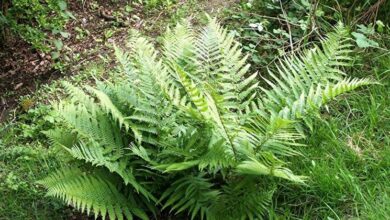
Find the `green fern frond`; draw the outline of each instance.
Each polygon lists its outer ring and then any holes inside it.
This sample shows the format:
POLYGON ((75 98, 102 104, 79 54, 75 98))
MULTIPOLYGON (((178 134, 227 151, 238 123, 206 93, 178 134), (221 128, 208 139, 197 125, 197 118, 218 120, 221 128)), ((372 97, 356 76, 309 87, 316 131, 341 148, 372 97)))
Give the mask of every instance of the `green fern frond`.
POLYGON ((138 192, 142 194, 148 199, 155 200, 155 198, 138 182, 133 174, 133 170, 126 159, 114 160, 115 158, 109 155, 105 155, 102 148, 100 148, 97 146, 88 146, 81 142, 77 145, 76 145, 69 149, 67 149, 70 154, 76 159, 83 160, 97 167, 102 166, 106 168, 113 173, 117 173, 123 180, 125 185, 130 184, 135 190, 138 194, 138 192))
POLYGON ((217 199, 212 205, 207 213, 207 219, 214 220, 224 219, 228 220, 245 219, 263 219, 264 214, 268 211, 274 191, 275 190, 272 185, 263 185, 251 178, 242 178, 244 179, 234 180, 223 186, 217 199))
POLYGON ((277 66, 276 66, 278 74, 271 72, 269 74, 273 80, 264 79, 269 85, 270 89, 261 88, 265 96, 261 97, 262 106, 267 106, 267 111, 272 114, 276 114, 287 104, 292 103, 296 100, 300 99, 302 94, 307 94, 312 86, 340 81, 345 74, 340 69, 340 67, 348 66, 350 62, 351 45, 347 37, 347 33, 344 28, 338 27, 335 32, 328 35, 328 37, 321 41, 321 48, 316 46, 314 49, 304 51, 304 53, 296 54, 279 61, 277 66))
POLYGON ((209 143, 207 152, 203 155, 202 156, 200 161, 199 162, 199 169, 201 170, 205 170, 206 168, 213 173, 216 173, 221 170, 227 168, 231 167, 235 167, 236 163, 237 163, 232 152, 226 149, 225 143, 226 143, 224 139, 221 139, 217 141, 212 141, 209 143))
POLYGON ((142 37, 136 38, 130 38, 129 45, 133 51, 133 55, 130 60, 132 68, 132 72, 129 77, 134 89, 137 91, 139 96, 144 96, 150 100, 151 104, 155 104, 158 102, 158 98, 161 97, 161 89, 156 90, 155 88, 159 88, 162 79, 160 77, 164 74, 165 70, 161 60, 158 59, 158 54, 153 45, 146 39, 142 37))
POLYGON ((286 106, 278 113, 278 117, 291 120, 301 119, 305 121, 308 126, 311 128, 312 126, 310 122, 305 120, 311 113, 316 112, 325 104, 336 97, 340 95, 356 89, 356 88, 376 83, 375 81, 368 79, 344 79, 334 84, 328 83, 325 85, 319 84, 316 86, 312 86, 306 96, 303 92, 299 99, 286 106))
POLYGON ((199 70, 199 74, 207 74, 201 78, 207 82, 218 91, 218 93, 223 94, 223 96, 226 107, 232 110, 243 110, 257 94, 258 81, 256 79, 257 73, 247 77, 247 73, 249 69, 250 65, 246 64, 247 56, 243 56, 238 42, 235 41, 232 35, 228 34, 227 30, 223 29, 215 19, 210 19, 208 26, 205 27, 201 33, 197 45, 197 56, 202 68, 199 70))
POLYGON ((209 180, 205 178, 201 175, 197 176, 187 176, 179 179, 173 182, 171 186, 166 190, 165 190, 160 199, 160 201, 164 201, 163 209, 170 207, 170 212, 175 211, 175 215, 176 214, 186 211, 191 215, 191 219, 195 219, 198 215, 198 218, 202 219, 208 215, 208 210, 212 203, 217 200, 220 193, 218 190, 213 189, 213 184, 209 182, 209 180))
POLYGON ((41 132, 43 133, 48 137, 52 146, 67 147, 71 147, 75 144, 77 143, 77 134, 70 132, 69 131, 64 129, 63 129, 58 128, 50 130, 41 132))
POLYGON ((133 214, 142 219, 148 219, 147 215, 135 204, 130 203, 118 190, 113 183, 109 182, 106 178, 104 178, 90 174, 86 175, 79 170, 74 168, 68 169, 59 170, 38 182, 48 189, 47 195, 57 197, 65 201, 69 205, 71 205, 82 212, 86 212, 89 214, 92 210, 96 219, 100 213, 104 220, 107 214, 111 219, 124 219, 125 216, 128 219, 133 219, 133 214))
POLYGON ((95 102, 92 97, 87 94, 81 89, 74 86, 68 82, 66 81, 62 82, 62 84, 64 87, 66 91, 70 96, 73 103, 81 103, 89 109, 91 113, 94 113, 97 108, 98 108, 95 102))
POLYGON ((150 138, 150 135, 157 135, 157 130, 156 126, 161 120, 160 115, 155 108, 151 103, 146 101, 141 98, 137 97, 135 90, 130 87, 127 83, 122 84, 105 88, 109 90, 109 94, 107 93, 108 98, 112 101, 113 106, 110 107, 111 104, 104 108, 113 108, 108 112, 115 111, 119 111, 122 115, 118 114, 117 117, 124 121, 133 133, 134 138, 140 143, 146 141, 150 138))
POLYGON ((158 170, 163 170, 161 171, 165 172, 182 171, 190 168, 195 166, 199 164, 199 161, 197 160, 193 160, 195 161, 187 161, 175 163, 167 164, 163 164, 154 166, 154 168, 158 170))
POLYGON ((60 103, 56 106, 57 110, 65 121, 67 123, 79 134, 87 140, 95 143, 99 143, 100 146, 104 148, 106 152, 112 152, 116 157, 120 157, 125 146, 125 142, 122 138, 120 129, 115 122, 111 121, 110 117, 105 113, 101 110, 95 108, 95 113, 91 113, 85 106, 81 105, 68 104, 60 103))
POLYGON ((194 59, 195 49, 195 39, 194 32, 188 23, 181 24, 177 24, 173 29, 168 28, 164 36, 163 41, 163 53, 166 63, 175 63, 181 67, 185 71, 189 72, 193 72, 197 67, 196 63, 194 59))
POLYGON ((175 70, 177 76, 187 95, 193 104, 194 106, 204 118, 208 119, 210 115, 208 114, 209 108, 205 95, 192 80, 188 77, 188 73, 185 72, 180 66, 176 65, 175 70))
POLYGON ((302 134, 298 133, 294 126, 296 122, 278 117, 279 118, 266 119, 260 116, 256 116, 248 119, 246 126, 244 127, 245 131, 240 133, 242 140, 246 140, 250 142, 254 148, 253 151, 253 155, 261 151, 266 151, 274 153, 274 154, 288 156, 299 155, 300 153, 292 148, 293 147, 303 146, 298 141, 304 138, 302 134))
MULTIPOLYGON (((298 176, 296 175, 289 169, 280 165, 272 163, 270 164, 266 164, 254 158, 249 159, 251 160, 244 161, 235 168, 237 168, 237 172, 241 174, 254 175, 268 175, 277 177, 285 179, 291 181, 299 183, 304 183, 305 177, 303 176, 298 176)), ((272 155, 271 157, 274 162, 275 159, 272 155)))
POLYGON ((107 114, 111 114, 111 115, 114 119, 114 120, 118 121, 120 127, 124 126, 127 129, 125 130, 129 130, 130 124, 126 121, 125 117, 116 107, 112 102, 110 98, 103 92, 93 88, 89 86, 85 87, 94 94, 95 94, 98 99, 99 99, 100 103, 99 103, 101 107, 105 110, 107 114))
POLYGON ((137 126, 127 120, 130 116, 125 117, 119 109, 113 104, 112 100, 108 95, 103 92, 88 86, 86 88, 94 94, 98 99, 100 101, 99 104, 103 110, 105 110, 107 114, 110 114, 118 123, 120 128, 124 127, 127 132, 130 128, 131 129, 135 138, 136 138, 138 142, 142 142, 142 136, 137 128, 137 126))
POLYGON ((114 54, 119 65, 118 64, 119 71, 131 76, 132 72, 132 68, 133 69, 130 62, 130 54, 125 52, 121 49, 115 45, 114 46, 114 54))

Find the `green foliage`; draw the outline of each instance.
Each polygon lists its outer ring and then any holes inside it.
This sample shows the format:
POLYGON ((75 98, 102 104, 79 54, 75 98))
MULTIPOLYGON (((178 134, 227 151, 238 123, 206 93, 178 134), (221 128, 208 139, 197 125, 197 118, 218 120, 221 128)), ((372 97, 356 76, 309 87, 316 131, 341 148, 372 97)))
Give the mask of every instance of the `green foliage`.
MULTIPOLYGON (((373 78, 382 84, 352 93, 329 106, 333 111, 326 114, 325 118, 316 120, 312 134, 307 138, 307 145, 312 147, 305 147, 303 153, 305 155, 304 159, 294 158, 289 162, 296 168, 292 170, 300 170, 305 173, 310 173, 309 187, 301 187, 285 183, 275 197, 275 209, 279 214, 288 213, 290 218, 324 219, 325 218, 342 219, 348 216, 353 218, 368 219, 389 219, 389 213, 388 209, 390 188, 388 186, 389 176, 389 152, 390 140, 389 136, 390 122, 390 112, 388 107, 390 99, 389 95, 390 77, 389 79, 390 60, 387 52, 378 57, 379 51, 364 52, 364 65, 353 74, 360 75, 366 75, 370 71, 373 78), (349 115, 344 113, 349 111, 349 115)), ((382 40, 388 41, 388 37, 384 35, 382 40)))
MULTIPOLYGON (((378 47, 379 45, 378 43, 368 37, 373 37, 371 36, 375 35, 375 27, 371 24, 366 27, 365 25, 358 25, 358 32, 353 32, 352 34, 356 40, 358 47, 363 48, 374 47, 378 47)), ((381 26, 379 25, 377 25, 379 32, 381 26)))
POLYGON ((361 86, 375 83, 367 79, 347 79, 342 69, 351 63, 351 46, 347 31, 340 25, 319 46, 281 59, 277 65, 278 73, 271 73, 267 85, 261 86, 258 73, 249 73, 249 65, 238 44, 230 34, 218 24, 215 19, 210 19, 209 24, 198 33, 186 24, 179 25, 165 34, 161 52, 157 52, 145 38, 137 35, 129 40, 131 54, 115 48, 118 64, 118 71, 128 76, 128 80, 117 83, 98 83, 98 89, 87 87, 81 89, 65 83, 70 99, 54 105, 64 125, 48 133, 51 140, 56 146, 62 146, 76 161, 70 166, 59 170, 40 182, 48 189, 48 195, 58 197, 81 211, 93 211, 95 217, 108 215, 111 219, 137 216, 146 220, 150 214, 157 215, 156 210, 168 210, 176 216, 188 215, 192 218, 221 219, 248 219, 261 218, 267 211, 278 181, 302 184, 306 178, 295 174, 288 167, 287 161, 297 155, 306 131, 305 125, 312 127, 311 118, 317 115, 322 106, 337 96, 361 86))
MULTIPOLYGON (((28 142, 32 140, 39 139, 45 140, 45 135, 40 132, 54 128, 55 113, 50 105, 41 105, 41 106, 33 108, 32 107, 18 117, 18 122, 14 124, 6 124, 0 127, 1 128, 0 132, 1 138, 4 143, 15 142, 28 142)), ((23 101, 21 104, 23 108, 23 101)), ((32 99, 31 102, 35 102, 32 99)), ((29 99, 28 97, 24 99, 29 99)))
MULTIPOLYGON (((26 139, 18 135, 20 129, 14 129, 6 126, 16 126, 14 125, 0 125, 0 196, 3 200, 0 204, 0 219, 60 219, 67 216, 67 210, 62 207, 59 201, 45 197, 45 192, 41 186, 35 183, 37 179, 43 178, 49 171, 58 167, 58 163, 54 149, 48 149, 37 141, 30 144, 31 137, 27 138, 27 142, 21 141, 26 139)), ((36 122, 30 122, 32 127, 36 122)))
POLYGON ((168 7, 174 5, 176 2, 176 0, 138 0, 135 2, 141 3, 139 4, 144 4, 146 7, 150 9, 160 7, 168 7))
MULTIPOLYGON (((326 33, 331 29, 331 25, 322 21, 325 16, 324 12, 323 1, 320 1, 317 8, 315 3, 310 4, 307 0, 299 1, 275 1, 271 0, 257 1, 243 0, 235 7, 226 12, 226 23, 243 45, 243 50, 250 55, 249 60, 257 69, 267 66, 278 57, 286 54, 286 52, 293 50, 302 46, 310 38, 314 38, 317 31, 312 29, 324 29, 326 33), (312 25, 313 19, 321 21, 312 25)), ((341 18, 337 18, 334 20, 341 20, 341 18)))
POLYGON ((0 12, 0 16, 4 18, 4 23, 2 24, 9 28, 15 33, 26 41, 32 44, 34 48, 44 51, 48 51, 54 48, 59 51, 62 49, 62 43, 61 38, 68 37, 69 33, 63 32, 64 25, 69 18, 74 18, 72 14, 67 9, 67 3, 63 0, 47 0, 43 1, 35 0, 10 0, 10 6, 6 11, 0 12), (48 33, 52 34, 54 40, 48 38, 48 33))
MULTIPOLYGON (((72 156, 66 153, 61 157, 56 157, 58 150, 63 148, 58 144, 53 143, 46 135, 62 136, 63 144, 67 146, 73 146, 75 140, 74 133, 66 133, 59 129, 56 129, 58 115, 52 111, 53 107, 49 104, 45 104, 50 100, 59 99, 56 97, 63 97, 63 89, 61 85, 62 79, 43 86, 33 94, 26 96, 20 98, 19 106, 15 109, 11 111, 5 121, 0 123, 0 198, 2 198, 0 205, 0 219, 68 219, 76 217, 82 217, 81 213, 74 213, 71 207, 64 207, 61 200, 45 196, 46 191, 41 185, 36 183, 36 181, 45 177, 51 170, 60 168, 63 162, 67 163, 72 156)), ((92 78, 91 72, 84 72, 71 79, 73 84, 88 79, 92 78)), ((92 71, 96 67, 90 67, 92 71)), ((92 76, 99 77, 97 74, 92 76)))
MULTIPOLYGON (((379 26, 383 27, 384 25, 388 24, 389 2, 380 0, 363 0, 359 1, 341 0, 336 1, 332 0, 326 0, 310 1, 306 0, 292 1, 283 1, 265 0, 261 1, 243 0, 226 12, 224 23, 228 26, 243 45, 243 50, 250 55, 249 60, 257 69, 270 66, 268 64, 279 56, 294 51, 310 42, 321 40, 322 35, 330 31, 332 27, 340 21, 354 29, 359 25, 379 22, 379 26)), ((366 46, 375 46, 371 36, 359 31, 357 35, 358 42, 366 46)))
POLYGON ((146 214, 141 210, 136 207, 138 204, 123 195, 117 190, 115 182, 114 183, 105 176, 84 175, 80 170, 74 169, 70 170, 62 170, 52 174, 40 183, 51 190, 46 194, 50 196, 55 196, 65 200, 68 204, 72 204, 76 208, 82 211, 86 211, 88 213, 93 210, 96 219, 100 212, 104 220, 105 217, 108 213, 111 219, 122 219, 125 217, 128 219, 132 219, 132 213, 141 218, 142 219, 147 219, 146 214))

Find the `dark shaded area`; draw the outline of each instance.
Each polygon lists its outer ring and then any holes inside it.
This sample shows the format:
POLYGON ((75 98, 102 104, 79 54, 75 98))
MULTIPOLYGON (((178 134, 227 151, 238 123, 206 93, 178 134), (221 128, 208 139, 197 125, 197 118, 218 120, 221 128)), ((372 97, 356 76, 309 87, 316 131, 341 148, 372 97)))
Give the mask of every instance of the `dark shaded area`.
POLYGON ((56 79, 61 75, 60 72, 52 68, 50 56, 43 53, 39 53, 33 49, 32 49, 30 45, 21 40, 15 39, 8 43, 0 49, 0 122, 7 113, 7 109, 15 107, 20 96, 31 94, 36 90, 37 86, 43 82, 50 82, 51 80, 56 79))

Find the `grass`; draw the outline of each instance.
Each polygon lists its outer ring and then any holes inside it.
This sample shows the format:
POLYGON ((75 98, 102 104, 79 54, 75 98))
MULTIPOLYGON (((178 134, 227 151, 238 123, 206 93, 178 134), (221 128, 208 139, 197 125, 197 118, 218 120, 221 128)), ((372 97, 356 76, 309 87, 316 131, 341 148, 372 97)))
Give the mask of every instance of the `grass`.
POLYGON ((43 128, 43 114, 47 114, 46 107, 40 107, 23 116, 16 122, 9 123, 0 127, 0 197, 2 200, 0 203, 0 219, 60 219, 64 214, 64 209, 57 201, 44 197, 45 192, 34 182, 46 175, 48 170, 52 169, 58 165, 53 149, 47 149, 45 143, 40 141, 44 140, 38 131, 43 128), (29 121, 26 116, 35 116, 29 121))
POLYGON ((275 197, 274 206, 278 214, 290 219, 344 219, 348 218, 357 219, 390 219, 390 188, 388 184, 390 179, 390 90, 390 80, 389 76, 390 64, 390 57, 382 58, 380 62, 373 63, 379 68, 373 70, 373 75, 382 85, 374 86, 349 94, 347 99, 341 99, 330 106, 332 115, 323 114, 322 119, 318 119, 312 134, 307 140, 307 146, 302 149, 304 156, 290 162, 297 172, 310 176, 306 187, 288 184, 283 184, 275 197))
POLYGON ((0 145, 0 196, 3 200, 0 204, 0 219, 60 219, 65 213, 64 207, 57 201, 44 197, 44 191, 34 182, 38 179, 44 177, 48 170, 54 168, 56 161, 53 154, 46 151, 49 150, 41 146, 31 146, 27 145, 7 147, 0 145))

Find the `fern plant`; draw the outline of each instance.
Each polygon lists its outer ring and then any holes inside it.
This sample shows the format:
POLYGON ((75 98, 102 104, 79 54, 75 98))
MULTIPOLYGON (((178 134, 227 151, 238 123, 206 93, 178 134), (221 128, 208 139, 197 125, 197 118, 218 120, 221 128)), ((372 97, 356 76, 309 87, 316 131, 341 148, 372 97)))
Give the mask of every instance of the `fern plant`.
POLYGON ((293 173, 287 166, 288 157, 299 155, 300 140, 312 125, 311 118, 317 115, 322 106, 337 96, 361 86, 374 83, 368 79, 349 79, 342 69, 351 63, 351 45, 348 38, 348 32, 340 25, 315 47, 281 59, 276 66, 277 72, 270 72, 267 80, 257 73, 249 73, 249 67, 239 45, 227 31, 221 27, 215 19, 210 19, 209 24, 199 32, 194 30, 187 24, 179 24, 164 35, 162 49, 159 53, 146 38, 136 35, 129 40, 130 52, 115 48, 118 63, 117 70, 127 76, 127 80, 114 83, 98 83, 97 89, 87 86, 81 89, 65 82, 64 86, 71 98, 56 104, 56 109, 65 125, 46 133, 54 144, 63 147, 76 161, 69 167, 56 171, 40 182, 48 189, 48 195, 59 197, 81 211, 92 212, 96 217, 109 215, 110 219, 136 218, 147 219, 165 212, 180 216, 186 215, 193 219, 249 219, 262 218, 271 200, 278 179, 303 184, 305 177, 293 173))

